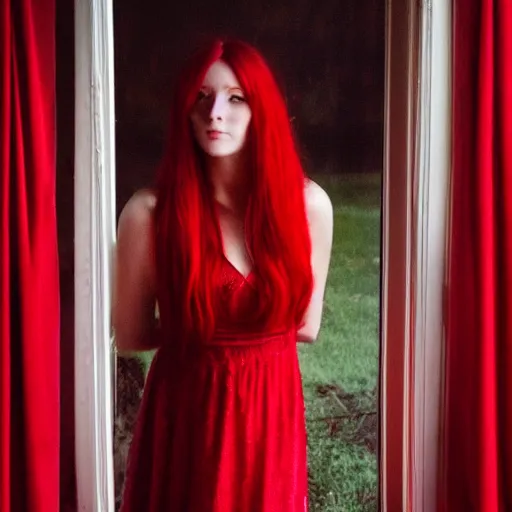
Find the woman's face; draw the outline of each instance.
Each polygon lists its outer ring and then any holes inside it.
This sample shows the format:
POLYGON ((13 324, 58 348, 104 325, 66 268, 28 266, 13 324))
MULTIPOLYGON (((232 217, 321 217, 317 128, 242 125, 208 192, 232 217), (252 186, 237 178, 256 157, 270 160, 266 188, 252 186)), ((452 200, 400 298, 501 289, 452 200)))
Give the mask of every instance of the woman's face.
POLYGON ((241 151, 245 144, 249 125, 251 118, 251 109, 246 101, 244 93, 235 74, 227 64, 220 60, 213 63, 207 72, 191 114, 191 120, 195 136, 202 149, 209 155, 213 157, 223 157, 232 155, 241 151))

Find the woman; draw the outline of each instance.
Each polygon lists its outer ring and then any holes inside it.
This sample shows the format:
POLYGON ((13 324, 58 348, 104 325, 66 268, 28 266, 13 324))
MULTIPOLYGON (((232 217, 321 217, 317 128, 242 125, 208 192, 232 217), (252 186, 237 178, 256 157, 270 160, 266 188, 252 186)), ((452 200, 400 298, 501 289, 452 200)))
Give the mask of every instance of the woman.
POLYGON ((307 510, 307 474, 304 405, 296 347, 296 341, 313 342, 318 334, 332 242, 332 207, 326 192, 306 178, 295 149, 285 104, 273 77, 262 57, 253 47, 239 41, 217 41, 195 55, 182 74, 173 104, 168 145, 159 173, 155 192, 147 190, 137 193, 126 205, 119 220, 114 311, 113 316, 118 351, 125 352, 158 348, 148 378, 128 463, 122 511, 251 512, 294 512, 307 510), (158 324, 155 319, 155 303, 160 311, 158 324))

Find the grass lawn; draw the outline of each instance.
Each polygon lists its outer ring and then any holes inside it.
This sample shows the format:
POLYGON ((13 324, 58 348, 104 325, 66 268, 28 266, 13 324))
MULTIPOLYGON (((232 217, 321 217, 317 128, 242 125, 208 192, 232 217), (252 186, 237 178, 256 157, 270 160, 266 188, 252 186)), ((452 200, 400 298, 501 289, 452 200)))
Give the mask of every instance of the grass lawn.
POLYGON ((334 206, 334 237, 332 257, 326 292, 323 323, 319 338, 313 346, 302 345, 299 350, 305 395, 308 431, 310 487, 310 511, 335 512, 364 512, 377 510, 377 471, 376 450, 378 357, 379 353, 378 332, 379 313, 380 237, 380 175, 349 176, 333 178, 315 176, 315 180, 328 191, 334 206))
MULTIPOLYGON (((334 237, 332 257, 326 292, 323 323, 319 338, 314 345, 301 345, 299 351, 306 404, 308 435, 311 512, 368 512, 377 510, 377 462, 376 458, 377 416, 378 342, 380 253, 380 173, 371 175, 317 176, 312 178, 326 189, 334 205, 334 237)), ((141 356, 147 368, 153 353, 146 353, 141 356)))

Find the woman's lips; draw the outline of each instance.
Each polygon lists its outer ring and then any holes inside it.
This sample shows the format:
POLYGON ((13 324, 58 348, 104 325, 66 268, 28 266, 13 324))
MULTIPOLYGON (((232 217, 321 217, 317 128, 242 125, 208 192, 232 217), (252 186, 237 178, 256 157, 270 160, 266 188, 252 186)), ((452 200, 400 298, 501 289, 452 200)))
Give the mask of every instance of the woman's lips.
POLYGON ((219 131, 215 130, 208 130, 207 133, 208 138, 211 140, 215 140, 220 139, 224 132, 219 131))

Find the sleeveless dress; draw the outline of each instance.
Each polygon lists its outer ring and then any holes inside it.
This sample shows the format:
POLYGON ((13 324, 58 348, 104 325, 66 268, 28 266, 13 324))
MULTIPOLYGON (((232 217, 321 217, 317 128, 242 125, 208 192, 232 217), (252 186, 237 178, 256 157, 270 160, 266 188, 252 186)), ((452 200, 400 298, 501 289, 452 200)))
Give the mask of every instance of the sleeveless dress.
POLYGON ((258 299, 255 274, 244 276, 224 257, 222 279, 218 288, 219 303, 216 334, 211 342, 193 345, 188 349, 184 360, 177 361, 170 344, 158 350, 149 373, 128 460, 121 512, 303 512, 307 510, 307 477, 306 436, 303 391, 296 347, 297 335, 296 330, 283 329, 271 332, 259 332, 244 321, 258 299))

